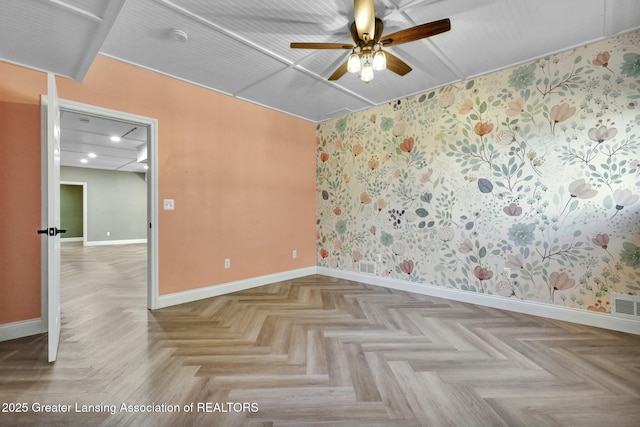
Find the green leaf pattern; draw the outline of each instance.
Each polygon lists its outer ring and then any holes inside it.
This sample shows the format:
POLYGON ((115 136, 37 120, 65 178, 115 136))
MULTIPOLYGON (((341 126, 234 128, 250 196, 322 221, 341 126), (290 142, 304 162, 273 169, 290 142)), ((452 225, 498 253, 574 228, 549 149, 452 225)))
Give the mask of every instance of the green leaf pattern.
POLYGON ((483 76, 318 124, 317 137, 317 234, 318 264, 325 267, 354 271, 361 260, 378 262, 378 275, 420 283, 609 313, 611 292, 640 293, 640 38, 640 30, 483 76))

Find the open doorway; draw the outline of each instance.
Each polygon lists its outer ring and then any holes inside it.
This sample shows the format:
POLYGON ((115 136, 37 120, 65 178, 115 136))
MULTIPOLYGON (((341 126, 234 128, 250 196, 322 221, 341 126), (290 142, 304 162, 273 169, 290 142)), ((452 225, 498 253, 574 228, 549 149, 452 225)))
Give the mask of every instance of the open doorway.
MULTIPOLYGON (((158 308, 158 293, 157 204, 157 120, 145 117, 61 99, 59 103, 62 118, 66 117, 74 125, 68 126, 61 122, 61 167, 73 167, 80 171, 79 165, 93 167, 102 174, 114 171, 119 171, 124 174, 134 174, 144 185, 142 220, 134 236, 129 233, 127 220, 112 226, 116 228, 106 232, 99 226, 100 220, 93 226, 94 232, 100 234, 100 238, 92 237, 92 222, 90 218, 86 219, 88 226, 79 245, 104 245, 138 243, 144 242, 146 263, 144 274, 146 278, 146 305, 148 309, 158 308), (112 137, 118 136, 123 144, 119 147, 109 146, 112 137), (73 135, 69 144, 64 144, 65 131, 73 135), (115 128, 115 134, 108 133, 108 128, 115 128), (113 162, 122 162, 114 167, 109 165, 113 162), (133 148, 134 158, 129 157, 133 148), (74 161, 80 163, 71 165, 74 161)), ((47 316, 47 300, 43 298, 43 318, 47 316)), ((65 178, 63 174, 62 181, 86 181, 85 179, 65 178)), ((84 211, 91 216, 91 205, 84 211)), ((48 294, 43 288, 43 297, 48 294)), ((113 204, 123 204, 121 200, 113 204)), ((91 194, 85 198, 91 200, 91 194)))

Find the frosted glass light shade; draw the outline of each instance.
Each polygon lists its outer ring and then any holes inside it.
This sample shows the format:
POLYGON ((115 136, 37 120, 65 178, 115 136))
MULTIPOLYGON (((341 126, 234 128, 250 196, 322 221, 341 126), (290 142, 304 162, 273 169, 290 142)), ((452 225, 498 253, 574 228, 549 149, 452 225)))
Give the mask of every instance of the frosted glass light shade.
POLYGON ((347 68, 348 72, 355 73, 359 72, 361 69, 360 59, 359 55, 354 52, 350 56, 348 61, 347 68))
POLYGON ((377 71, 383 70, 386 69, 386 57, 384 52, 380 50, 374 54, 373 61, 373 69, 377 71))
POLYGON ((361 80, 367 83, 373 80, 374 75, 373 71, 373 67, 371 63, 368 61, 363 65, 361 73, 361 80))

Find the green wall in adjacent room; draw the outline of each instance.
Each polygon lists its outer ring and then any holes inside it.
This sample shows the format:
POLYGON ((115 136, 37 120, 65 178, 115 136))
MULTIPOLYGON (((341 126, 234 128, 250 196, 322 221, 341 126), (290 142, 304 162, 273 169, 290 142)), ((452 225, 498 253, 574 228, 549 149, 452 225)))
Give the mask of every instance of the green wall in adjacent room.
MULTIPOLYGON (((146 239, 147 209, 147 185, 144 174, 127 172, 68 167, 61 167, 61 181, 82 182, 87 183, 87 234, 86 238, 88 242, 121 241, 146 239)), ((72 237, 68 235, 64 237, 72 237)))
POLYGON ((68 231, 64 234, 64 238, 72 238, 83 237, 83 187, 80 185, 76 185, 60 184, 60 204, 61 228, 68 231))

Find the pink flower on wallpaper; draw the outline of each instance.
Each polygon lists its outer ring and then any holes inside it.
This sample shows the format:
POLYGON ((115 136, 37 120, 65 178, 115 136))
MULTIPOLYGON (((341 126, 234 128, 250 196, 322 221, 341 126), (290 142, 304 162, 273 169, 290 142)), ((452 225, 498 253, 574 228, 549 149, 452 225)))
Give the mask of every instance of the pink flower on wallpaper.
POLYGON ((377 231, 377 227, 376 226, 372 226, 369 228, 369 232, 373 235, 376 235, 377 231))
POLYGON ((356 157, 361 154, 364 150, 364 147, 360 144, 355 144, 352 149, 352 154, 353 152, 354 157, 356 157))
POLYGON ((369 169, 374 170, 378 168, 380 164, 379 160, 375 156, 371 156, 373 157, 368 161, 368 165, 369 169))
POLYGON ((518 99, 510 101, 507 104, 507 109, 506 114, 509 116, 516 116, 523 112, 524 110, 524 101, 522 98, 518 98, 518 99))
POLYGON ((490 270, 486 268, 482 267, 478 265, 474 269, 474 274, 478 279, 482 281, 491 279, 493 276, 493 272, 490 270))
POLYGON ((411 260, 405 260, 400 263, 399 268, 400 266, 401 271, 409 275, 413 272, 414 268, 414 262, 411 260))
POLYGON ((342 212, 342 210, 340 206, 338 206, 333 209, 333 213, 337 216, 340 216, 342 212))
POLYGON ((408 153, 412 151, 414 147, 415 142, 413 137, 409 137, 411 138, 405 138, 401 144, 400 145, 400 149, 403 151, 408 153))
POLYGON ((381 198, 379 198, 376 202, 376 206, 379 212, 386 208, 388 204, 387 203, 385 199, 381 198))
POLYGON ((608 65, 610 58, 610 53, 606 51, 603 51, 598 54, 595 59, 592 60, 592 64, 596 66, 608 67, 608 65))
POLYGON ((370 122, 375 124, 377 119, 376 114, 374 114, 370 116, 369 120, 370 122))
POLYGON ((599 126, 601 127, 593 128, 589 129, 588 134, 589 138, 594 141, 600 143, 605 142, 603 141, 609 140, 616 136, 619 131, 615 128, 608 128, 605 126, 599 126))
POLYGON ((508 206, 503 208, 503 211, 509 216, 518 216, 522 214, 522 208, 520 207, 515 203, 512 203, 508 206))
POLYGON ((460 244, 459 249, 460 252, 465 254, 471 252, 473 249, 473 245, 471 241, 467 238, 462 242, 464 243, 460 244))
POLYGON ((492 123, 486 122, 478 122, 474 127, 474 133, 475 133, 479 136, 483 136, 490 133, 493 129, 494 125, 492 123))
POLYGON ((562 104, 556 105, 552 107, 550 112, 550 116, 553 122, 556 123, 562 122, 568 119, 573 116, 576 112, 576 107, 570 106, 568 103, 564 102, 562 104))
POLYGON ((362 192, 360 196, 360 202, 363 204, 370 204, 372 200, 370 196, 366 193, 368 192, 362 192))
POLYGON ((322 152, 320 156, 320 159, 322 163, 326 162, 329 158, 329 154, 322 152))
POLYGON ((563 272, 561 273, 556 272, 552 272, 549 277, 549 282, 554 290, 564 290, 569 289, 574 287, 576 283, 574 279, 570 278, 568 274, 563 272))
POLYGON ((359 250, 354 250, 352 254, 352 257, 354 262, 358 262, 364 259, 364 257, 361 251, 359 250))
POLYGON ((471 99, 467 98, 466 98, 459 110, 459 114, 465 115, 469 113, 473 108, 473 103, 471 99))
POLYGON ((323 247, 320 251, 320 254, 321 258, 325 259, 326 258, 329 256, 329 252, 325 249, 323 247))
POLYGON ((609 236, 605 233, 597 233, 596 236, 592 238, 592 243, 593 243, 597 246, 604 248, 602 249, 607 249, 609 241, 609 236))

